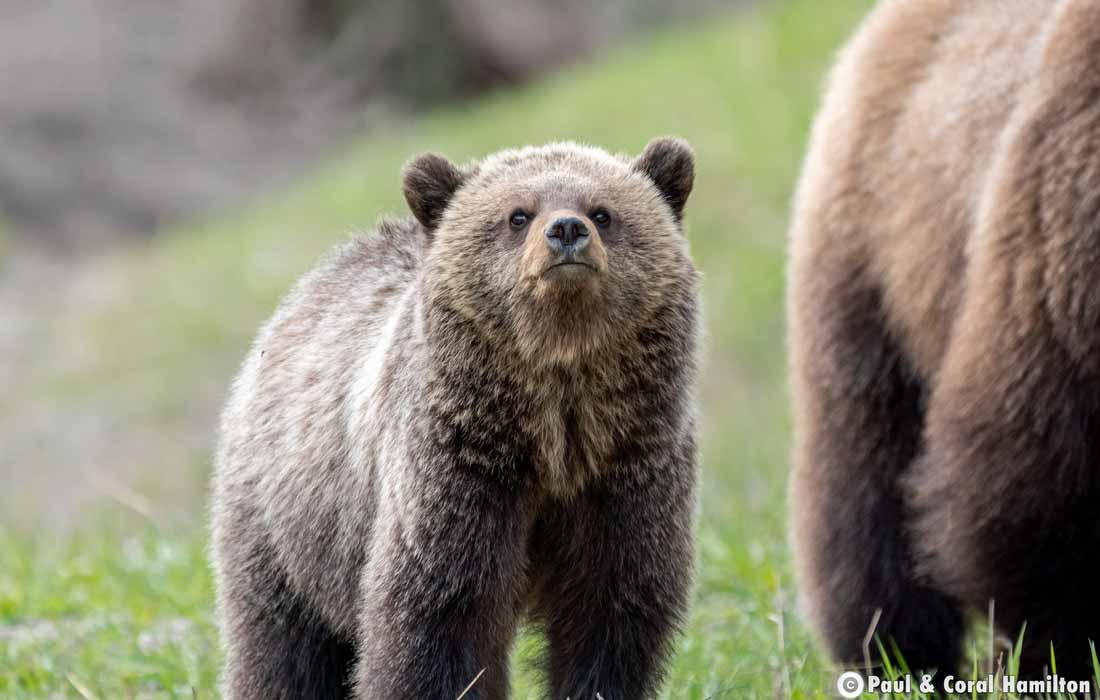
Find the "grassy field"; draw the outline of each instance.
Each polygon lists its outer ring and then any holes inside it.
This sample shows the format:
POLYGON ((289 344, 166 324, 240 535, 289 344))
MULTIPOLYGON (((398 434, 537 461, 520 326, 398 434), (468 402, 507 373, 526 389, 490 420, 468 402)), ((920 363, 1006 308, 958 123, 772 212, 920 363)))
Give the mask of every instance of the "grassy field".
MULTIPOLYGON (((526 89, 504 93, 373 135, 348 149, 302 186, 248 210, 166 236, 103 263, 120 289, 112 302, 67 322, 85 340, 81 365, 41 378, 34 391, 47 402, 92 395, 125 396, 127 430, 156 444, 137 489, 148 499, 110 511, 63 536, 0 521, 0 698, 215 698, 219 658, 202 519, 207 449, 173 448, 178 430, 213 411, 256 326, 296 276, 347 232, 371 226, 380 214, 403 212, 397 171, 414 152, 433 149, 460 161, 512 145, 560 139, 587 141, 615 150, 637 152, 655 134, 674 133, 690 139, 697 151, 697 188, 688 207, 686 230, 704 273, 709 336, 704 388, 704 483, 699 534, 701 557, 693 619, 672 668, 666 698, 807 698, 828 696, 834 682, 797 620, 785 536, 789 419, 785 386, 782 307, 785 228, 791 194, 824 70, 871 0, 783 0, 699 27, 662 34, 526 89), (190 518, 160 517, 157 488, 181 482, 190 518)), ((515 697, 537 697, 537 685, 520 651, 515 697)))

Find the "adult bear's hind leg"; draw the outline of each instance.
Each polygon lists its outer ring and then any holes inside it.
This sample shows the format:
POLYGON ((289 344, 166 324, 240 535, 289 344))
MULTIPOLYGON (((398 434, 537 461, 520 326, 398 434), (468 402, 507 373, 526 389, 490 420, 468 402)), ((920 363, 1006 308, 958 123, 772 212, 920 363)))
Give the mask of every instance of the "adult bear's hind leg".
POLYGON ((955 601, 917 579, 913 554, 907 535, 906 514, 899 481, 921 450, 925 387, 885 327, 880 293, 860 279, 860 270, 835 259, 818 259, 794 268, 790 304, 793 390, 795 394, 797 439, 791 496, 796 567, 803 606, 834 661, 847 666, 863 665, 864 640, 878 611, 882 611, 874 631, 889 650, 892 639, 911 669, 952 671, 958 660, 964 621, 955 601))

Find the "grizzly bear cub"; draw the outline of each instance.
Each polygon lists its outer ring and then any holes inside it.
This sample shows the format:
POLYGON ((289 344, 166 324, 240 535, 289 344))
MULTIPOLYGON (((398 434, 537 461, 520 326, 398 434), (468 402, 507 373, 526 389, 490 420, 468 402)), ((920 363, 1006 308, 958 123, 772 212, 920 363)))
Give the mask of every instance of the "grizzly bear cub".
POLYGON ((986 611, 992 600, 997 629, 1015 639, 1026 622, 1022 664, 1025 675, 1043 674, 1053 644, 1059 675, 1091 677, 1089 641, 1100 636, 1100 602, 1096 595, 1100 491, 1100 4, 1093 0, 953 2, 906 0, 879 4, 838 63, 823 112, 817 122, 797 201, 792 234, 789 305, 792 380, 796 403, 796 447, 792 497, 796 564, 806 610, 835 661, 860 663, 862 642, 878 610, 877 636, 894 641, 911 668, 956 670, 967 610, 986 611))
POLYGON ((213 532, 220 621, 227 657, 224 687, 229 700, 327 698, 447 700, 507 698, 509 649, 525 616, 545 631, 548 681, 552 698, 634 700, 653 697, 688 602, 692 574, 696 471, 695 382, 699 325, 698 275, 689 257, 680 219, 693 184, 693 154, 683 140, 656 139, 634 161, 570 142, 505 151, 461 168, 431 153, 413 160, 404 171, 404 192, 414 218, 382 223, 376 232, 353 240, 302 280, 261 332, 233 387, 223 418, 214 489, 213 532))

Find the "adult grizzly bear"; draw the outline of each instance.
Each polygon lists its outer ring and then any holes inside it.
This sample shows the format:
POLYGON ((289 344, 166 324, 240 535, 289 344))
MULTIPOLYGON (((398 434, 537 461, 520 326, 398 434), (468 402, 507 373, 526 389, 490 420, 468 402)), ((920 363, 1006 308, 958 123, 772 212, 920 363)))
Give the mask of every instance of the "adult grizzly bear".
POLYGON ((1088 640, 1100 635, 1095 559, 1100 542, 1100 4, 1092 0, 893 0, 879 3, 839 61, 815 132, 799 190, 791 240, 789 331, 797 434, 792 498, 796 566, 808 615, 835 661, 855 663, 876 608, 882 611, 876 633, 894 639, 910 666, 952 671, 958 661, 966 611, 994 603, 997 627, 1013 637, 1026 621, 1024 672, 1041 673, 1053 643, 1060 675, 1091 676, 1088 640))
POLYGON ((234 386, 224 415, 215 483, 213 521, 220 618, 227 655, 225 693, 229 700, 327 698, 454 700, 508 697, 508 654, 520 619, 526 614, 546 631, 549 684, 552 698, 636 700, 653 696, 687 605, 692 574, 696 467, 694 386, 698 324, 697 279, 680 223, 693 182, 693 155, 684 141, 659 138, 634 161, 570 143, 506 151, 460 169, 438 155, 419 156, 404 170, 404 193, 415 218, 388 223, 338 250, 331 260, 304 278, 261 332, 234 386))

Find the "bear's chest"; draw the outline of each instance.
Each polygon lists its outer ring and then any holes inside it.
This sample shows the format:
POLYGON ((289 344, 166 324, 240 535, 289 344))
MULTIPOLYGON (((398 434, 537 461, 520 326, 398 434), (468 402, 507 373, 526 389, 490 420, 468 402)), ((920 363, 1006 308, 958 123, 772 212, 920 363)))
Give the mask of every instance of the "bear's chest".
POLYGON ((533 462, 540 485, 546 492, 558 496, 568 496, 580 490, 591 480, 606 472, 610 467, 616 433, 617 415, 622 411, 600 386, 577 387, 562 383, 556 385, 547 383, 535 396, 526 415, 525 431, 529 434, 535 451, 533 462))

